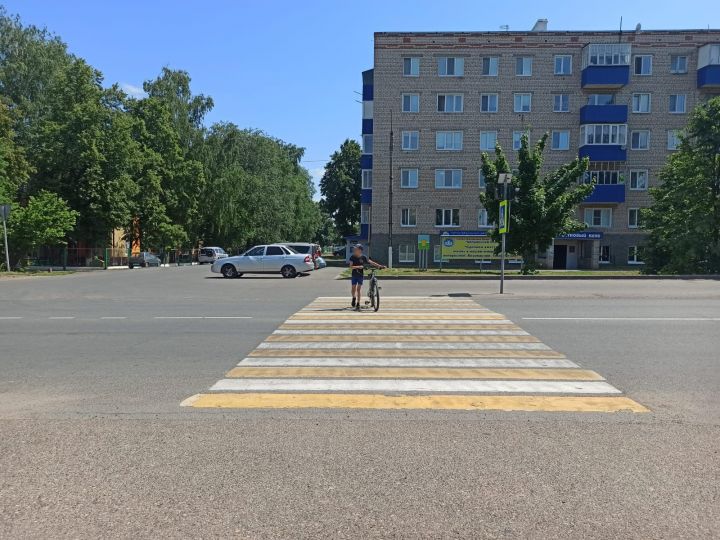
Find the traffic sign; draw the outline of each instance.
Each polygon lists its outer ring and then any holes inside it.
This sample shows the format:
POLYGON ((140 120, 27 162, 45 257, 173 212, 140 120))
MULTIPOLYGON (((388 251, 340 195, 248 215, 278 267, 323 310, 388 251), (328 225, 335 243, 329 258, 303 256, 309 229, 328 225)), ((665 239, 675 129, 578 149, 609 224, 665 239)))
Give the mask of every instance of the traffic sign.
POLYGON ((509 229, 509 215, 508 211, 509 207, 508 204, 508 200, 502 200, 499 205, 499 222, 498 233, 503 234, 508 233, 509 229))
POLYGON ((4 205, 0 205, 0 219, 1 217, 4 222, 8 219, 10 214, 11 208, 10 204, 2 204, 4 205))

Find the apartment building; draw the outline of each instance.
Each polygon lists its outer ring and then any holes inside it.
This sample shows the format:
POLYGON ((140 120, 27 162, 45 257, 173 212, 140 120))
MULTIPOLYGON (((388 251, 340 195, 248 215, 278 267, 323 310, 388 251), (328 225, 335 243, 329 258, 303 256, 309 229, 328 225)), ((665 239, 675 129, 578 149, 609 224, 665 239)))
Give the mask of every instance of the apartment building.
POLYGON ((498 141, 514 165, 522 134, 528 131, 532 143, 547 131, 550 135, 545 153, 545 169, 555 168, 579 155, 590 158, 590 171, 583 181, 596 180, 594 192, 577 208, 578 218, 588 226, 583 232, 558 238, 540 261, 549 267, 573 269, 642 264, 642 248, 646 235, 640 226, 640 210, 652 203, 647 189, 657 184, 659 170, 676 147, 679 135, 696 103, 720 93, 720 30, 689 30, 581 31, 547 31, 547 21, 540 20, 530 32, 381 32, 374 35, 374 68, 363 72, 361 232, 357 239, 370 244, 371 256, 386 262, 390 242, 393 246, 393 265, 417 265, 418 235, 431 235, 430 266, 440 263, 441 234, 451 231, 490 231, 493 227, 477 196, 484 186, 479 160, 482 152, 491 152, 498 141))

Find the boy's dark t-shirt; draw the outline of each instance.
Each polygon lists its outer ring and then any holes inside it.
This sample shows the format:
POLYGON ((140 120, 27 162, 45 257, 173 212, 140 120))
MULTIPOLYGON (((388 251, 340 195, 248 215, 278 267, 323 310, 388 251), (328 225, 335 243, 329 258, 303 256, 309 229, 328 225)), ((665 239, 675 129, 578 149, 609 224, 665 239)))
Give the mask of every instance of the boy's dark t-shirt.
MULTIPOLYGON (((364 255, 358 256, 352 255, 349 259, 352 266, 364 265, 368 265, 368 258, 364 255)), ((363 277, 364 273, 364 269, 356 269, 352 268, 352 277, 363 277)))

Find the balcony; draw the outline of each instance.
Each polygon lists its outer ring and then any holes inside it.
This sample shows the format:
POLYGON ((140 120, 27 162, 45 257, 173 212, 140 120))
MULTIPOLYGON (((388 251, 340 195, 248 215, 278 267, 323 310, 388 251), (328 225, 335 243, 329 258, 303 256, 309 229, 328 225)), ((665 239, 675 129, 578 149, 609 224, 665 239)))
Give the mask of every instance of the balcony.
POLYGON ((625 184, 596 184, 593 191, 582 203, 621 203, 625 202, 625 184))
POLYGON ((701 89, 713 89, 720 88, 720 44, 706 44, 698 49, 698 60, 697 83, 697 87, 701 89))
POLYGON ((363 169, 372 169, 373 165, 373 160, 372 158, 373 156, 369 154, 362 154, 360 160, 360 168, 363 169))
POLYGON ((614 123, 623 124, 627 122, 628 116, 628 109, 627 105, 586 105, 580 108, 580 124, 614 123))
POLYGON ((362 133, 363 135, 368 134, 372 134, 373 132, 373 119, 363 119, 362 122, 362 133))
POLYGON ((611 65, 609 66, 587 66, 582 70, 581 79, 581 87, 584 89, 618 89, 628 84, 629 80, 630 70, 628 65, 611 65))
POLYGON ((372 204, 372 189, 362 189, 361 192, 361 198, 360 200, 361 204, 368 204, 368 205, 372 204))
POLYGON ((585 145, 580 147, 579 151, 579 155, 581 158, 588 157, 592 161, 602 161, 606 162, 615 161, 627 161, 627 151, 625 147, 620 145, 606 145, 585 145))
POLYGON ((370 224, 361 224, 360 227, 360 239, 364 240, 368 240, 369 238, 370 224))

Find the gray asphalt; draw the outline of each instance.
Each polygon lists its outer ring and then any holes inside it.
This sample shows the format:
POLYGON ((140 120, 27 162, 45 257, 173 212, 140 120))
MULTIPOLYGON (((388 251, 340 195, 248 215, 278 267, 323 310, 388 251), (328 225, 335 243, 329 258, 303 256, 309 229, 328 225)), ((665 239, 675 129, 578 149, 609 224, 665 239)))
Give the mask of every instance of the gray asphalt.
POLYGON ((360 411, 201 411, 178 407, 184 398, 205 390, 291 314, 318 296, 347 294, 348 283, 334 280, 337 270, 328 269, 294 280, 264 277, 228 281, 211 277, 206 266, 97 272, 64 276, 0 280, 0 317, 23 317, 0 320, 0 538, 213 538, 217 537, 410 538, 714 538, 720 534, 720 321, 617 320, 632 318, 720 318, 720 283, 712 281, 509 281, 505 297, 496 294, 497 282, 385 281, 382 292, 388 295, 471 294, 476 301, 507 316, 558 351, 604 377, 651 410, 651 414, 583 414, 360 411), (166 319, 186 317, 253 317, 248 319, 166 319), (540 320, 551 317, 603 318, 599 320, 540 320))

